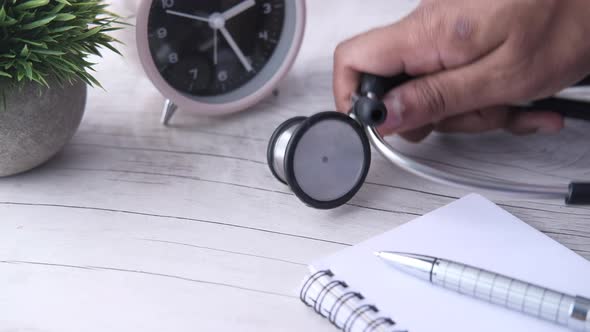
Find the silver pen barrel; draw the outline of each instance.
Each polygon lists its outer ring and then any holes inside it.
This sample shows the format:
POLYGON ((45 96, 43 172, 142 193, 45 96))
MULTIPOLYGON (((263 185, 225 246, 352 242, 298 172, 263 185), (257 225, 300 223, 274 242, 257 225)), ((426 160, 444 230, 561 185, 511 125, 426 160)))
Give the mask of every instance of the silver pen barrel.
POLYGON ((441 287, 538 318, 564 326, 575 331, 590 332, 590 300, 582 297, 576 297, 538 286, 495 273, 458 263, 431 257, 409 254, 387 253, 380 253, 379 256, 404 272, 417 276, 441 287))

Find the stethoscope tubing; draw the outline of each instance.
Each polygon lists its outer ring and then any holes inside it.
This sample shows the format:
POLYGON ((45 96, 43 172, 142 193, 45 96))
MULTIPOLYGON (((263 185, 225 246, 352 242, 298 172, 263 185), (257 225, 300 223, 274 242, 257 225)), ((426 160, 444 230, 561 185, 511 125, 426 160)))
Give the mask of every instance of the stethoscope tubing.
POLYGON ((421 163, 406 156, 387 143, 384 138, 380 135, 375 127, 364 125, 365 132, 375 150, 378 152, 388 161, 405 171, 439 184, 470 190, 499 193, 512 196, 541 199, 562 199, 568 195, 569 191, 568 185, 533 185, 521 183, 480 178, 471 176, 467 174, 458 175, 453 173, 436 169, 421 163))

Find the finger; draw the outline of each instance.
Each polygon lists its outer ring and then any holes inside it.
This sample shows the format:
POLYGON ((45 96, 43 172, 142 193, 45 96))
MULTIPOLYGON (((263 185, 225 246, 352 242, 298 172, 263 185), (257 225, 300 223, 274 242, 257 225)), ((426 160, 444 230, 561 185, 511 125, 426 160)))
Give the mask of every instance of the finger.
POLYGON ((413 75, 437 72, 444 69, 453 68, 472 62, 497 48, 506 37, 506 33, 497 28, 503 25, 492 25, 485 20, 479 19, 480 11, 463 10, 460 14, 438 3, 429 3, 420 7, 411 15, 392 25, 372 30, 342 43, 337 47, 334 57, 334 94, 338 111, 346 112, 350 107, 350 100, 358 85, 359 73, 369 73, 384 76, 391 76, 403 72, 413 75))
POLYGON ((512 111, 509 120, 506 125, 506 130, 516 135, 527 135, 537 133, 546 134, 550 135, 559 133, 565 126, 563 116, 554 112, 536 111, 532 112, 512 111))
POLYGON ((395 89, 385 96, 384 101, 388 110, 388 116, 384 127, 395 132, 402 132, 421 127, 429 123, 436 123, 453 116, 469 112, 475 109, 489 108, 495 105, 515 102, 519 100, 526 86, 517 82, 523 78, 517 76, 518 72, 504 63, 512 51, 507 47, 501 47, 490 54, 468 65, 415 79, 395 89))
POLYGON ((486 132, 501 129, 505 129, 510 132, 517 135, 525 135, 539 132, 549 134, 558 133, 564 126, 563 118, 558 114, 550 112, 530 112, 514 111, 507 107, 495 107, 482 110, 463 114, 446 119, 438 123, 435 128, 436 131, 444 133, 473 133, 486 132))
POLYGON ((411 142, 416 143, 422 141, 430 135, 434 129, 434 125, 428 125, 421 128, 415 129, 404 133, 400 133, 400 136, 405 139, 411 142))
POLYGON ((510 113, 508 107, 493 107, 476 111, 454 116, 444 120, 436 124, 435 129, 436 131, 444 133, 475 133, 491 131, 505 128, 510 117, 510 113))

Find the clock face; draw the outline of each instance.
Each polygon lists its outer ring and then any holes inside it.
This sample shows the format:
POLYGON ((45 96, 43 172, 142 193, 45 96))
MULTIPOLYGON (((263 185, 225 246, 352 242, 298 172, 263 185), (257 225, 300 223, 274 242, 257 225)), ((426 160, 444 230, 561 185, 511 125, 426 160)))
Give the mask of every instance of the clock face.
POLYGON ((255 77, 269 61, 275 51, 282 33, 285 17, 285 0, 153 0, 148 21, 148 30, 149 46, 152 58, 158 70, 167 83, 179 91, 192 96, 215 96, 231 92, 243 86, 255 77))

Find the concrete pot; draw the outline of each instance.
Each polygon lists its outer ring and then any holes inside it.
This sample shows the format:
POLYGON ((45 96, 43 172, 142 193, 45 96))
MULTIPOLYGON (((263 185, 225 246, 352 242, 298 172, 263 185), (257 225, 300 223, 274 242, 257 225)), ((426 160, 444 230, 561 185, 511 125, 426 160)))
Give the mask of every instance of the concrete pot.
POLYGON ((53 157, 68 143, 79 127, 85 108, 87 93, 87 85, 81 81, 73 84, 66 83, 62 85, 50 79, 48 83, 51 88, 41 88, 38 84, 28 83, 22 88, 9 88, 7 83, 0 80, 0 93, 4 93, 6 103, 6 107, 2 104, 0 94, 0 177, 10 176, 30 170, 44 163, 53 157))

